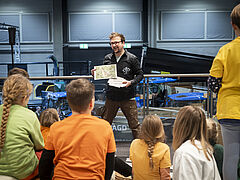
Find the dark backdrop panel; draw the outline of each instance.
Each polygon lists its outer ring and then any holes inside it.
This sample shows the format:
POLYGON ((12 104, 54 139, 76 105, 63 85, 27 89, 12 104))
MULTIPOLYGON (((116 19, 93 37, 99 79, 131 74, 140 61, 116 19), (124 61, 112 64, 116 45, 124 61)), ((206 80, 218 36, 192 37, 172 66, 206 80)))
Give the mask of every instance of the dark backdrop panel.
POLYGON ((17 67, 18 68, 24 69, 24 70, 28 71, 27 66, 27 64, 21 64, 23 63, 19 64, 15 63, 14 66, 11 64, 10 64, 6 67, 8 67, 8 72, 12 69, 17 67))
MULTIPOLYGON (((109 47, 91 47, 88 49, 81 49, 73 47, 72 48, 66 47, 64 49, 64 62, 71 61, 91 61, 90 69, 91 68, 92 70, 93 66, 100 65, 102 66, 105 55, 112 52, 111 48, 109 47)), ((135 46, 130 49, 128 49, 128 51, 136 55, 140 62, 142 50, 142 46, 135 46)), ((87 70, 83 68, 82 70, 82 72, 80 68, 78 73, 77 71, 78 74, 85 75, 87 74, 87 70)), ((69 72, 65 72, 66 74, 64 75, 70 75, 69 72)), ((74 67, 74 72, 76 72, 76 67, 74 67)), ((70 73, 72 70, 73 69, 70 69, 70 73)))
MULTIPOLYGON (((164 71, 169 72, 172 74, 180 74, 201 73, 209 73, 209 70, 212 64, 212 62, 214 58, 213 56, 207 56, 198 54, 188 53, 178 51, 174 51, 162 49, 152 48, 147 48, 147 53, 143 61, 143 69, 146 75, 147 74, 151 74, 153 70, 154 71, 164 71)), ((206 78, 181 78, 181 81, 195 81, 206 82, 206 78)))
POLYGON ((144 61, 144 69, 145 73, 152 73, 150 72, 154 70, 157 71, 166 71, 171 73, 172 74, 179 74, 200 73, 209 73, 210 68, 212 64, 214 57, 197 54, 174 51, 162 49, 152 48, 148 48, 147 50, 147 54, 144 58, 143 63, 144 61))
MULTIPOLYGON (((87 67, 86 67, 87 62, 91 60, 90 69, 91 70, 95 66, 99 65, 103 65, 103 61, 106 54, 111 53, 112 51, 110 47, 98 47, 86 49, 73 48, 65 47, 64 50, 64 64, 65 62, 64 69, 64 75, 69 75, 73 74, 78 75, 90 75, 90 71, 88 71, 87 67), (70 60, 71 62, 76 61, 76 63, 70 63, 70 66, 67 65, 70 60), (85 61, 86 63, 77 63, 79 61, 85 61)), ((96 94, 97 93, 102 96, 105 90, 107 80, 98 80, 93 82, 95 85, 96 94)), ((139 47, 133 47, 130 49, 128 49, 128 51, 136 55, 140 62, 142 50, 142 46, 137 46, 139 47)), ((99 99, 98 97, 95 98, 99 99)))

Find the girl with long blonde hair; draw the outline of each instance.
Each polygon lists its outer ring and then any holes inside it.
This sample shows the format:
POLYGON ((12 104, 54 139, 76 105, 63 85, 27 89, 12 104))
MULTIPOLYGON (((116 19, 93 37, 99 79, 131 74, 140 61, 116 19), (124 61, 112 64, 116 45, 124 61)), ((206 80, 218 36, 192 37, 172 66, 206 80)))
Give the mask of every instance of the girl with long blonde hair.
POLYGON ((3 103, 0 107, 0 118, 1 122, 0 131, 0 175, 10 176, 19 179, 23 179, 25 180, 33 178, 34 176, 38 174, 38 163, 39 161, 35 153, 36 150, 41 150, 44 145, 42 136, 40 130, 40 124, 36 114, 27 108, 26 107, 28 103, 30 95, 32 91, 32 85, 28 79, 19 74, 15 74, 8 77, 4 83, 2 93, 3 91, 3 103))
POLYGON ((173 180, 191 180, 195 179, 204 180, 221 180, 215 160, 213 156, 213 150, 211 146, 208 142, 207 131, 207 124, 205 115, 202 109, 198 107, 190 106, 186 106, 181 108, 177 115, 176 119, 174 123, 173 132, 173 141, 172 145, 174 152, 175 150, 173 161, 173 180))
POLYGON ((158 116, 154 115, 150 115, 145 117, 142 124, 141 129, 141 139, 136 139, 131 143, 130 150, 130 159, 132 160, 133 176, 134 179, 141 180, 149 179, 153 180, 157 179, 166 180, 170 180, 170 168, 171 164, 170 155, 170 150, 167 144, 164 143, 165 139, 165 135, 163 125, 161 120, 158 116))

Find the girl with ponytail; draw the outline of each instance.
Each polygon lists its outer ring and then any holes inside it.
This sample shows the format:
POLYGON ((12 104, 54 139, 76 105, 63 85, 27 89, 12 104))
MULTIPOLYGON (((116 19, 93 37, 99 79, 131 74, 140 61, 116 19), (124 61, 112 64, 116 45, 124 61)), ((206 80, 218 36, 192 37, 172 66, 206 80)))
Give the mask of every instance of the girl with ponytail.
POLYGON ((15 74, 8 77, 4 83, 3 90, 2 89, 3 97, 3 103, 0 107, 0 171, 0 175, 10 176, 19 179, 30 179, 37 175, 38 171, 38 159, 35 153, 35 151, 42 149, 44 145, 43 140, 40 129, 40 124, 38 119, 35 113, 28 109, 26 107, 28 103, 30 95, 32 91, 32 85, 28 79, 19 74, 15 74))
POLYGON ((131 143, 130 150, 130 158, 132 161, 133 179, 140 180, 144 180, 148 179, 155 180, 170 180, 170 168, 171 164, 170 155, 170 150, 167 144, 164 143, 165 139, 165 134, 161 120, 158 116, 154 115, 150 115, 145 117, 142 124, 141 129, 141 139, 136 139, 131 143))
POLYGON ((213 154, 213 150, 211 146, 208 141, 207 130, 207 123, 205 115, 202 109, 198 107, 190 106, 185 106, 180 109, 175 120, 173 130, 173 141, 172 146, 174 151, 173 164, 173 180, 209 180, 221 180, 215 160, 213 154))

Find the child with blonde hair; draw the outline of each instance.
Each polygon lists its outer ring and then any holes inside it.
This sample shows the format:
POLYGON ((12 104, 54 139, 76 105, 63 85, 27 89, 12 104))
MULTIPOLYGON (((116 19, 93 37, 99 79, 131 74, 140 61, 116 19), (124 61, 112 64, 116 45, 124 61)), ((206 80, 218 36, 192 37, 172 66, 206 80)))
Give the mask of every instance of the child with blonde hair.
POLYGON ((221 177, 222 178, 223 178, 222 174, 223 156, 223 146, 222 144, 218 144, 219 138, 219 132, 218 128, 221 127, 216 125, 218 124, 211 119, 207 119, 207 126, 208 138, 209 142, 213 148, 213 152, 214 158, 215 158, 219 173, 221 177))
POLYGON ((32 111, 26 108, 29 100, 29 97, 32 91, 32 85, 28 79, 19 74, 15 74, 8 77, 4 83, 3 88, 3 105, 0 106, 0 117, 1 121, 0 134, 0 175, 10 176, 18 179, 22 179, 26 180, 34 178, 38 173, 38 165, 39 161, 37 155, 36 157, 35 151, 42 150, 44 145, 42 136, 40 130, 40 124, 36 114, 32 111))
POLYGON ((45 109, 41 114, 40 116, 41 132, 45 143, 47 139, 47 137, 48 135, 50 130, 50 126, 55 122, 59 121, 60 120, 57 110, 53 108, 49 108, 45 109))
POLYGON ((208 142, 207 131, 207 123, 205 115, 202 109, 198 107, 190 106, 185 106, 180 109, 175 120, 173 130, 173 141, 172 146, 174 151, 175 151, 173 159, 173 179, 176 180, 212 180, 221 180, 218 170, 213 154, 213 150, 211 146, 208 142))
POLYGON ((130 158, 132 162, 133 174, 133 178, 139 180, 151 179, 152 180, 158 179, 165 180, 170 180, 170 168, 171 164, 170 155, 170 150, 167 144, 164 143, 165 139, 165 134, 162 122, 158 116, 154 115, 149 115, 144 118, 141 128, 141 139, 136 139, 131 143, 130 150, 130 158))
MULTIPOLYGON (((223 173, 222 169, 223 165, 223 160, 224 148, 222 144, 221 127, 219 124, 212 119, 207 119, 208 132, 208 136, 209 142, 212 146, 214 151, 213 154, 216 161, 219 172, 220 175, 223 180, 223 173)), ((238 179, 240 179, 239 173, 240 171, 240 163, 238 160, 238 179)))

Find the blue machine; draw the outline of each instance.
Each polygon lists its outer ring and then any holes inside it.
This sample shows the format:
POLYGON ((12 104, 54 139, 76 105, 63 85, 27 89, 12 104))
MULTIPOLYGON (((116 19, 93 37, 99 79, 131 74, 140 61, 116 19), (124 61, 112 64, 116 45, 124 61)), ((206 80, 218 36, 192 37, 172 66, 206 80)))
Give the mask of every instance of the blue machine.
POLYGON ((168 95, 168 98, 175 101, 192 101, 196 100, 194 101, 198 100, 196 101, 201 100, 206 100, 205 96, 204 98, 204 93, 196 92, 192 92, 190 93, 180 93, 176 94, 168 95))
MULTIPOLYGON (((176 79, 170 78, 156 77, 150 77, 149 79, 149 83, 159 84, 160 83, 174 82, 178 80, 176 79)), ((139 82, 142 83, 143 83, 143 79, 142 81, 139 82)), ((147 83, 146 79, 145 82, 146 83, 147 83)))
MULTIPOLYGON (((162 84, 170 82, 174 82, 178 80, 176 79, 171 78, 155 77, 150 77, 149 80, 149 94, 156 93, 158 92, 159 86, 158 84, 162 84)), ((163 96, 161 100, 157 100, 160 102, 157 104, 161 104, 162 107, 163 106, 165 105, 165 99, 167 96, 167 91, 164 85, 163 96)), ((139 108, 143 106, 143 99, 139 99, 141 98, 139 97, 134 98, 136 99, 137 105, 139 108)), ((143 80, 142 80, 137 88, 138 88, 139 94, 143 94, 143 80)), ((157 107, 160 106, 160 105, 153 105, 157 107)), ((147 84, 147 80, 145 80, 145 84, 147 84)), ((145 93, 145 99, 147 96, 145 93)), ((148 100, 146 98, 146 101, 145 102, 148 100)), ((144 92, 146 93, 148 92, 144 92)), ((156 104, 155 102, 154 104, 156 104)))
POLYGON ((196 103, 203 102, 201 101, 208 99, 204 97, 204 93, 198 92, 191 92, 189 93, 180 93, 176 94, 168 95, 167 105, 176 106, 181 106, 186 105, 190 103, 196 103))
POLYGON ((57 109, 58 113, 59 113, 60 119, 63 119, 68 116, 71 112, 71 111, 68 105, 66 98, 66 92, 56 92, 42 91, 42 108, 43 110, 49 108, 53 108, 57 109))

